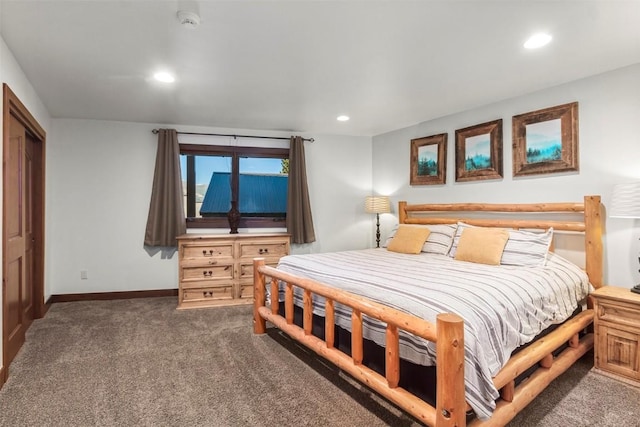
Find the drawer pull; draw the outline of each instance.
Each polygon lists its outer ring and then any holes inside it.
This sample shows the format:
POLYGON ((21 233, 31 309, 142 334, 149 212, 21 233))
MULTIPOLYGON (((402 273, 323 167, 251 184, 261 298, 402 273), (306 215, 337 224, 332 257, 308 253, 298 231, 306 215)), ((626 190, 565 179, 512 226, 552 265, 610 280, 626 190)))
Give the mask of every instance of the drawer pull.
POLYGON ((267 254, 268 252, 268 248, 260 248, 259 250, 259 254, 267 254))
POLYGON ((206 298, 214 297, 213 296, 213 292, 211 291, 204 291, 203 293, 203 297, 206 298))
POLYGON ((204 256, 209 257, 213 256, 213 252, 214 252, 211 248, 209 251, 205 250, 202 251, 203 255, 204 256))
POLYGON ((212 271, 210 270, 208 271, 203 271, 203 276, 206 277, 212 277, 212 271))
POLYGON ((208 261, 209 266, 210 265, 214 265, 217 264, 217 261, 213 260, 212 260, 208 261))

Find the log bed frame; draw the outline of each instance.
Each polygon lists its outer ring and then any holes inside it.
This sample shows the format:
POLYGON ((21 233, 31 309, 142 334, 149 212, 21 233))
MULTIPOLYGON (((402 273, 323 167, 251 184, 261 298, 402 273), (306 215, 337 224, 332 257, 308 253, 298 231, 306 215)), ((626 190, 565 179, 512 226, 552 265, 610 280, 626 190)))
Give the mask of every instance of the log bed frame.
MULTIPOLYGON (((465 400, 463 319, 455 313, 438 314, 435 324, 356 295, 341 291, 312 280, 295 276, 265 265, 264 258, 255 258, 254 263, 254 334, 265 334, 267 320, 292 337, 427 425, 439 427, 466 425, 466 412, 470 409, 465 400), (398 386, 400 375, 399 350, 399 329, 436 343, 436 407, 431 405, 398 386), (363 365, 363 314, 386 323, 386 355, 384 376, 363 365), (346 354, 334 347, 334 306, 336 302, 352 308, 351 355, 346 354), (314 293, 326 298, 325 341, 312 335, 312 300, 314 293), (293 287, 303 288, 303 328, 294 324, 293 287), (285 283, 284 317, 279 314, 278 298, 272 298, 270 306, 266 306, 265 286, 268 282, 273 296, 278 294, 278 280, 285 283)), ((410 205, 403 201, 399 202, 399 224, 443 224, 463 221, 472 225, 518 229, 546 229, 552 226, 555 231, 584 232, 585 242, 585 270, 594 288, 602 287, 602 233, 600 196, 585 196, 583 203, 503 204, 422 204, 410 205), (514 219, 512 214, 574 214, 576 221, 514 219), (500 219, 482 219, 459 216, 437 216, 439 212, 458 213, 478 212, 505 213, 500 219)), ((470 426, 504 426, 556 378, 593 347, 593 333, 580 334, 593 322, 593 310, 589 304, 588 308, 511 358, 493 379, 501 396, 491 418, 485 421, 474 419, 470 426), (515 378, 534 365, 538 365, 537 370, 516 387, 515 378), (552 353, 568 343, 566 348, 556 356, 552 353)))

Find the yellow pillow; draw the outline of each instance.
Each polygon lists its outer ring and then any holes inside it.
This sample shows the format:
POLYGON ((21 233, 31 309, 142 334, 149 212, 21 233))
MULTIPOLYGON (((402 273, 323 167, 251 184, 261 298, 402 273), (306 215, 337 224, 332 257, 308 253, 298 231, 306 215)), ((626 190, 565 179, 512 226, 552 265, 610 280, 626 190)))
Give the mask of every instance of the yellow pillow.
POLYGON ((499 265, 507 241, 509 237, 509 232, 505 229, 481 227, 470 227, 463 230, 460 238, 455 256, 456 260, 493 265, 499 265))
POLYGON ((429 229, 425 227, 412 226, 408 225, 400 225, 396 233, 388 245, 387 250, 397 252, 411 254, 416 254, 420 253, 423 246, 430 233, 429 229))

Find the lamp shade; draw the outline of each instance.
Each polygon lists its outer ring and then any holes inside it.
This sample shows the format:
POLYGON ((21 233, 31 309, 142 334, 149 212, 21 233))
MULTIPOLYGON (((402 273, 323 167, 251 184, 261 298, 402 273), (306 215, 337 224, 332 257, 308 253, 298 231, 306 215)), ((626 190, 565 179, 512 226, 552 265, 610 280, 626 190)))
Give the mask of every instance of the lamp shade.
POLYGON ((628 218, 640 218, 640 182, 632 182, 630 183, 618 184, 614 186, 609 217, 628 218))
POLYGON ((368 213, 390 213, 390 201, 388 196, 367 196, 365 199, 365 211, 368 213))

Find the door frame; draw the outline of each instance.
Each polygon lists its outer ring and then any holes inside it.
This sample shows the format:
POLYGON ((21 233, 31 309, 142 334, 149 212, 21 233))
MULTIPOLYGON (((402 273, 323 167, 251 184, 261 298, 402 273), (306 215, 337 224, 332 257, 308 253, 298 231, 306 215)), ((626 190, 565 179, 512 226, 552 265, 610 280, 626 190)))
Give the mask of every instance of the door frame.
MULTIPOLYGON (((33 191, 32 195, 34 210, 39 215, 33 215, 34 251, 34 267, 32 285, 32 290, 34 309, 33 313, 34 319, 41 318, 45 315, 47 308, 44 299, 45 212, 45 150, 46 134, 44 130, 33 116, 6 83, 3 83, 3 132, 2 136, 3 146, 3 159, 6 158, 10 135, 10 119, 12 115, 17 119, 34 138, 34 158, 37 167, 34 168, 33 191)), ((3 249, 2 256, 2 300, 3 346, 2 365, 0 369, 0 388, 4 384, 8 375, 7 361, 5 328, 7 308, 5 295, 6 273, 6 221, 4 199, 4 194, 8 184, 4 178, 4 160, 3 161, 3 186, 2 245, 3 249)))

